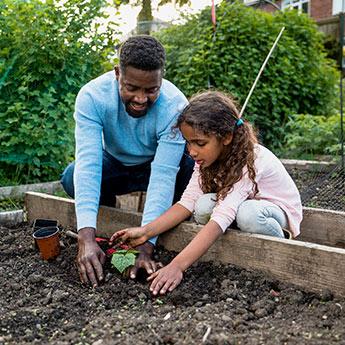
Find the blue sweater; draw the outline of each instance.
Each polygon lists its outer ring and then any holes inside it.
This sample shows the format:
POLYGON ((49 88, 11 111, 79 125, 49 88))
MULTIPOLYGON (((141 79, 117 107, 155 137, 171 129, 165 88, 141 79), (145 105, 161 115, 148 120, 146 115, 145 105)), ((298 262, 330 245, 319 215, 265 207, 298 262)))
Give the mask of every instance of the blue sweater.
MULTIPOLYGON (((76 139, 76 160, 74 178, 77 224, 78 230, 85 227, 91 227, 96 228, 96 224, 99 204, 102 172, 102 150, 104 149, 124 165, 137 165, 152 160, 151 167, 151 172, 142 221, 142 225, 149 223, 160 215, 170 207, 173 199, 176 176, 184 149, 185 143, 180 133, 172 134, 171 127, 175 124, 177 117, 187 103, 185 96, 169 81, 163 80, 159 96, 155 103, 150 107, 146 115, 140 118, 134 118, 128 115, 121 100, 118 89, 118 83, 115 77, 115 71, 110 71, 91 81, 82 88, 77 96, 74 115, 76 123, 75 135, 76 139)), ((153 244, 156 239, 152 239, 153 244)))

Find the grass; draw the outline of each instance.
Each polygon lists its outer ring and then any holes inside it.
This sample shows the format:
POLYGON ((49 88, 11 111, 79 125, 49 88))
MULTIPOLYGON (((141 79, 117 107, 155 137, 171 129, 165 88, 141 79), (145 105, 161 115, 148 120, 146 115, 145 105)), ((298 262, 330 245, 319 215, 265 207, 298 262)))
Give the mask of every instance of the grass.
POLYGON ((22 209, 24 205, 24 199, 17 199, 7 198, 3 200, 0 200, 0 212, 10 211, 15 210, 22 209))

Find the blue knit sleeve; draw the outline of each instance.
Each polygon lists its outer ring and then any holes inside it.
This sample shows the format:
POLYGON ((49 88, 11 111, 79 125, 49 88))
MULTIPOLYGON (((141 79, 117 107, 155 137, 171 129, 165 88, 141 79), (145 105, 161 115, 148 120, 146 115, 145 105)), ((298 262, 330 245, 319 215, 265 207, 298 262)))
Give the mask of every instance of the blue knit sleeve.
POLYGON ((86 227, 91 227, 96 228, 97 214, 98 212, 102 171, 102 121, 93 99, 87 88, 82 88, 77 97, 74 116, 76 123, 75 135, 76 143, 76 161, 74 175, 75 197, 75 202, 77 221, 77 230, 86 227))
MULTIPOLYGON (((175 187, 176 177, 184 150, 185 142, 181 134, 177 129, 176 133, 172 130, 172 126, 176 123, 177 117, 187 102, 184 98, 180 97, 173 102, 164 115, 171 119, 165 126, 163 130, 158 135, 158 146, 151 167, 151 174, 147 192, 145 206, 143 214, 142 225, 146 225, 158 217, 168 209, 171 205, 173 200, 175 187)), ((154 244, 156 243, 157 237, 148 240, 154 244)))

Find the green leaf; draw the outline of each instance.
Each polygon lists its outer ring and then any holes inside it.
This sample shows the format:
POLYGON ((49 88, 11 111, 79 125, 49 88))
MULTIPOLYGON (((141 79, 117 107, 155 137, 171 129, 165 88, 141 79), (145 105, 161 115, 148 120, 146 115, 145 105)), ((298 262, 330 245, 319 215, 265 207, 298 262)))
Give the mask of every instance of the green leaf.
POLYGON ((135 263, 136 255, 130 252, 123 253, 119 253, 119 251, 117 251, 117 252, 113 254, 111 261, 112 265, 122 274, 127 268, 134 265, 135 263))

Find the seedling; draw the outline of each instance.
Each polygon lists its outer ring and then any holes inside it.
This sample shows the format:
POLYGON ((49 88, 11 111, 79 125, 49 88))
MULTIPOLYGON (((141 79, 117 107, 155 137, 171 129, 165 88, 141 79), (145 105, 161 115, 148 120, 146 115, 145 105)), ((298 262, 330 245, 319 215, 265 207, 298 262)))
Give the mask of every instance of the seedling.
POLYGON ((116 244, 115 246, 109 247, 108 239, 100 237, 96 237, 96 241, 104 252, 105 252, 108 257, 111 257, 111 262, 112 266, 116 268, 121 274, 129 267, 135 264, 136 255, 140 252, 131 248, 127 245, 123 244, 116 244))
POLYGON ((113 249, 112 253, 111 254, 112 256, 111 263, 121 274, 128 268, 134 265, 135 263, 136 256, 139 252, 139 251, 129 248, 125 249, 113 249))

